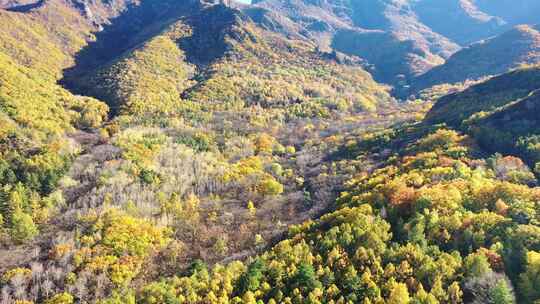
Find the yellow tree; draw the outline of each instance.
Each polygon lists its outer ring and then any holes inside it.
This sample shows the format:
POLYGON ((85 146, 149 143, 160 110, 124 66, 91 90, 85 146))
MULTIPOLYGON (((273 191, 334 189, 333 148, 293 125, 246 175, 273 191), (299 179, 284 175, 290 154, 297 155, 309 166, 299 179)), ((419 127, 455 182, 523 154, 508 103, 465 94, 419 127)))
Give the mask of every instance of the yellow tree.
POLYGON ((390 295, 388 299, 387 304, 406 304, 410 303, 410 298, 408 290, 406 285, 402 283, 395 283, 392 288, 390 295))

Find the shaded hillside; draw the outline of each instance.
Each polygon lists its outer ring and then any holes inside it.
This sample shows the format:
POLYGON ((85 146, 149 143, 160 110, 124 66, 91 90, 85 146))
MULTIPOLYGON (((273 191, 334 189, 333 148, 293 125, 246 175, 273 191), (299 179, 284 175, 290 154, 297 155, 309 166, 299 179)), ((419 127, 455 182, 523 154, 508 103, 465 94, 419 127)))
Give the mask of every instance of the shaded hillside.
POLYGON ((101 66, 123 55, 123 53, 133 48, 159 34, 179 18, 193 14, 199 10, 203 4, 197 0, 177 1, 171 0, 161 1, 149 0, 134 4, 128 4, 127 8, 118 15, 99 28, 95 35, 95 39, 77 53, 75 57, 75 64, 64 72, 65 82, 69 87, 69 78, 74 77, 101 66))
POLYGON ((490 150, 507 154, 516 154, 526 159, 533 168, 537 166, 540 168, 540 95, 538 89, 526 97, 506 107, 503 107, 495 111, 479 115, 471 122, 469 128, 482 145, 490 150))
POLYGON ((413 42, 412 40, 400 41, 395 34, 382 31, 340 30, 334 37, 332 47, 337 49, 344 53, 356 55, 366 60, 368 69, 374 76, 378 80, 386 83, 399 84, 400 81, 405 83, 416 75, 419 75, 435 66, 444 62, 444 59, 427 51, 413 42))
POLYGON ((416 78, 413 82, 413 89, 416 90, 439 84, 448 83, 456 83, 465 81, 469 79, 477 79, 491 75, 495 75, 506 72, 521 65, 526 65, 540 62, 540 37, 539 26, 520 25, 505 33, 497 37, 476 43, 468 47, 463 49, 450 57, 443 65, 436 67, 424 74, 416 78))
POLYGON ((475 114, 479 112, 489 112, 527 96, 533 91, 540 87, 540 74, 538 68, 527 68, 518 70, 501 75, 479 84, 472 86, 464 91, 442 97, 436 103, 426 116, 426 121, 433 123, 445 123, 452 126, 458 126, 475 114))
MULTIPOLYGON (((516 22, 523 22, 521 18, 516 16, 514 20, 507 21, 494 11, 494 15, 484 11, 478 6, 478 1, 464 0, 424 0, 413 3, 414 10, 420 21, 437 33, 441 34, 455 42, 463 46, 497 34, 504 30, 516 22)), ((498 1, 491 1, 492 4, 498 1)))
POLYGON ((378 84, 372 79, 371 75, 355 64, 340 64, 337 60, 317 51, 314 45, 305 41, 284 39, 280 36, 257 28, 254 24, 248 23, 242 26, 251 39, 240 41, 236 39, 229 41, 232 48, 228 55, 215 62, 204 72, 203 81, 189 90, 186 97, 192 99, 218 105, 222 103, 229 105, 259 105, 263 107, 274 107, 293 110, 290 115, 327 116, 329 112, 342 111, 375 111, 379 105, 392 102, 385 87, 378 84))
MULTIPOLYGON (((180 93, 185 89, 193 69, 187 65, 186 57, 179 44, 184 43, 219 51, 219 43, 223 44, 219 37, 213 40, 209 37, 201 37, 211 42, 199 45, 188 40, 190 36, 201 36, 192 32, 190 27, 177 20, 190 16, 197 16, 203 7, 199 1, 178 2, 174 1, 157 2, 147 1, 121 15, 96 35, 97 39, 79 52, 76 57, 76 64, 65 71, 62 83, 75 92, 87 95, 92 95, 107 101, 116 112, 123 103, 132 104, 136 103, 132 99, 138 99, 139 106, 152 101, 156 107, 169 108, 172 102, 180 102, 180 93)), ((222 23, 210 22, 206 24, 215 26, 209 33, 225 25, 222 23)), ((202 52, 195 50, 194 54, 208 56, 213 52, 202 52)))
MULTIPOLYGON (((115 111, 122 105, 129 112, 169 112, 182 101, 181 96, 187 88, 195 84, 194 78, 197 67, 204 69, 210 63, 224 56, 231 48, 228 39, 242 39, 246 34, 239 28, 242 21, 232 10, 219 6, 205 8, 196 6, 185 6, 183 10, 178 10, 177 14, 184 14, 175 19, 171 19, 168 26, 131 49, 114 58, 114 52, 106 53, 113 58, 103 66, 87 70, 84 64, 76 67, 82 75, 69 75, 67 80, 73 90, 89 95, 93 95, 108 101, 115 111)), ((91 47, 83 52, 93 54, 91 47)), ((112 34, 105 39, 115 39, 112 34)), ((127 33, 125 37, 133 37, 127 33)), ((161 18, 155 21, 161 22, 161 18)))
MULTIPOLYGON (((120 0, 102 2, 70 1, 50 0, 40 1, 27 11, 12 11, 0 9, 0 55, 2 63, 2 81, 0 85, 0 93, 3 97, 1 106, 6 117, 17 126, 17 133, 28 140, 27 144, 36 149, 44 148, 49 141, 55 141, 55 136, 62 137, 67 132, 72 132, 75 127, 88 127, 100 125, 107 113, 107 107, 93 99, 74 95, 56 83, 63 75, 63 70, 76 63, 75 55, 87 45, 89 41, 95 38, 94 33, 100 30, 102 26, 136 3, 120 0)), ((7 1, 2 4, 7 7, 15 7, 34 4, 27 2, 7 1)))
MULTIPOLYGON (((73 55, 86 44, 86 40, 95 29, 95 25, 80 14, 79 10, 61 1, 52 0, 26 13, 0 10, 0 50, 1 72, 0 92, 1 100, 0 107, 3 111, 3 122, 8 121, 13 128, 5 128, 1 140, 7 140, 11 144, 18 141, 24 142, 19 151, 23 156, 30 151, 46 151, 49 144, 62 139, 66 132, 71 132, 77 126, 100 124, 107 112, 106 106, 92 99, 75 96, 55 83, 61 74, 63 68, 73 63, 73 55)), ((17 151, 17 147, 12 147, 8 144, 3 150, 12 148, 17 151)), ((20 173, 19 177, 25 174, 20 173)))
POLYGON ((426 123, 445 123, 451 126, 470 132, 486 150, 493 152, 499 152, 507 154, 516 154, 522 156, 533 166, 540 161, 540 156, 538 146, 540 132, 539 117, 539 102, 538 89, 540 89, 540 67, 531 67, 510 72, 473 86, 462 92, 440 98, 426 116, 426 123))

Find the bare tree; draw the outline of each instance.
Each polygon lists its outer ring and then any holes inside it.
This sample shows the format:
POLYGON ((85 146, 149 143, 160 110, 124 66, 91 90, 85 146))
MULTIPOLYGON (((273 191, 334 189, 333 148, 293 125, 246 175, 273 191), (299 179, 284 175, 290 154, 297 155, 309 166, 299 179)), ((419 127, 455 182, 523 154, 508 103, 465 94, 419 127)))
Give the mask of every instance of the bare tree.
POLYGON ((511 282, 506 275, 494 272, 489 272, 481 276, 468 279, 465 284, 464 289, 466 297, 470 297, 471 299, 470 303, 475 304, 492 303, 496 303, 494 291, 502 286, 507 290, 510 303, 516 303, 515 296, 511 282))
POLYGON ((49 297, 49 295, 53 292, 54 286, 55 288, 53 281, 46 277, 43 282, 41 287, 43 292, 45 295, 45 297, 49 297))
POLYGON ((100 273, 95 279, 95 292, 94 294, 96 299, 99 299, 103 297, 105 293, 105 290, 109 282, 109 281, 106 274, 104 273, 100 273))
POLYGON ((52 276, 57 283, 61 282, 65 275, 63 269, 59 267, 52 267, 51 272, 52 276))
POLYGON ((40 247, 35 247, 32 251, 32 258, 35 260, 39 258, 40 256, 41 251, 40 247))
POLYGON ((40 287, 38 284, 32 284, 30 287, 30 294, 29 294, 31 299, 35 302, 37 301, 39 297, 40 287))
POLYGON ((13 300, 11 297, 10 289, 8 286, 4 286, 1 291, 0 296, 0 304, 10 304, 14 301, 13 300))
POLYGON ((22 275, 15 275, 10 281, 13 290, 13 294, 17 300, 25 300, 27 285, 27 279, 22 275))
POLYGON ((76 281, 74 286, 75 292, 75 294, 81 301, 84 300, 88 293, 87 284, 87 274, 85 273, 81 273, 78 277, 77 281, 76 281))
POLYGON ((44 268, 42 264, 38 262, 33 262, 30 264, 30 268, 32 272, 32 283, 39 286, 41 283, 42 278, 43 274, 44 268))

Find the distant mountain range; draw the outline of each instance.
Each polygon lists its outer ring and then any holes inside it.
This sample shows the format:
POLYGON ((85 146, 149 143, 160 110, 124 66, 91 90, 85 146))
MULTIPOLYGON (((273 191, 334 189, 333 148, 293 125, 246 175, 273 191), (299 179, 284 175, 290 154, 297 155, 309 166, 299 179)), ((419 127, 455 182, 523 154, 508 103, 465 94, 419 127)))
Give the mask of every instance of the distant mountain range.
POLYGON ((362 58, 365 64, 376 80, 402 87, 417 82, 425 84, 443 81, 461 81, 471 77, 495 74, 522 63, 536 62, 535 46, 524 46, 528 39, 536 38, 523 36, 534 35, 532 27, 521 27, 511 31, 514 26, 521 24, 534 24, 540 22, 536 12, 540 11, 540 3, 533 0, 521 0, 510 4, 506 1, 438 0, 394 1, 384 0, 349 1, 309 0, 257 0, 253 6, 244 7, 243 11, 263 27, 294 37, 302 37, 316 41, 322 50, 333 50, 362 58), (470 65, 471 69, 479 71, 475 74, 465 72, 435 81, 430 74, 423 76, 416 82, 415 78, 448 61, 448 65, 455 66, 461 59, 461 65, 470 65), (467 53, 474 52, 479 56, 489 57, 505 49, 497 50, 497 43, 503 39, 505 46, 521 44, 517 49, 498 59, 494 67, 483 66, 476 69, 476 61, 467 62, 467 53), (477 41, 487 39, 503 34, 500 38, 490 41, 489 47, 474 46, 452 57, 455 53, 477 41), (530 54, 526 54, 525 50, 530 50, 530 54))
POLYGON ((84 111, 76 94, 96 97, 108 104, 114 114, 166 111, 184 101, 196 98, 226 107, 241 103, 256 104, 266 107, 287 107, 302 108, 313 116, 335 110, 337 103, 345 103, 351 108, 372 109, 379 104, 391 102, 387 87, 376 83, 357 61, 318 50, 314 41, 285 36, 257 26, 249 16, 234 8, 195 0, 133 1, 116 0, 110 1, 47 0, 38 2, 16 1, 2 1, 0 12, 0 60, 3 67, 1 96, 10 112, 9 123, 46 133, 70 130, 80 117, 65 110, 71 107, 76 111, 84 111), (27 100, 36 101, 33 108, 27 108, 27 100), (41 88, 27 93, 27 87, 41 88), (49 122, 52 116, 56 124, 49 122))

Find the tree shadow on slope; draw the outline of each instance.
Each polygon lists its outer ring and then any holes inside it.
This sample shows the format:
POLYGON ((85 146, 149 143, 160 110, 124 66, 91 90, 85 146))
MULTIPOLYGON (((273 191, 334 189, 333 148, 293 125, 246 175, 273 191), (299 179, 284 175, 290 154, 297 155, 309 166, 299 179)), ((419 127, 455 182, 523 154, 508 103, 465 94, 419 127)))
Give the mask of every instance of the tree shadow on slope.
POLYGON ((230 49, 231 45, 227 41, 227 37, 241 42, 245 37, 245 32, 239 29, 246 17, 238 11, 222 5, 214 5, 205 10, 202 10, 190 17, 187 22, 193 29, 192 35, 187 37, 181 38, 177 42, 180 47, 186 54, 186 59, 189 63, 194 64, 200 68, 205 67, 217 59, 223 57, 230 49))

